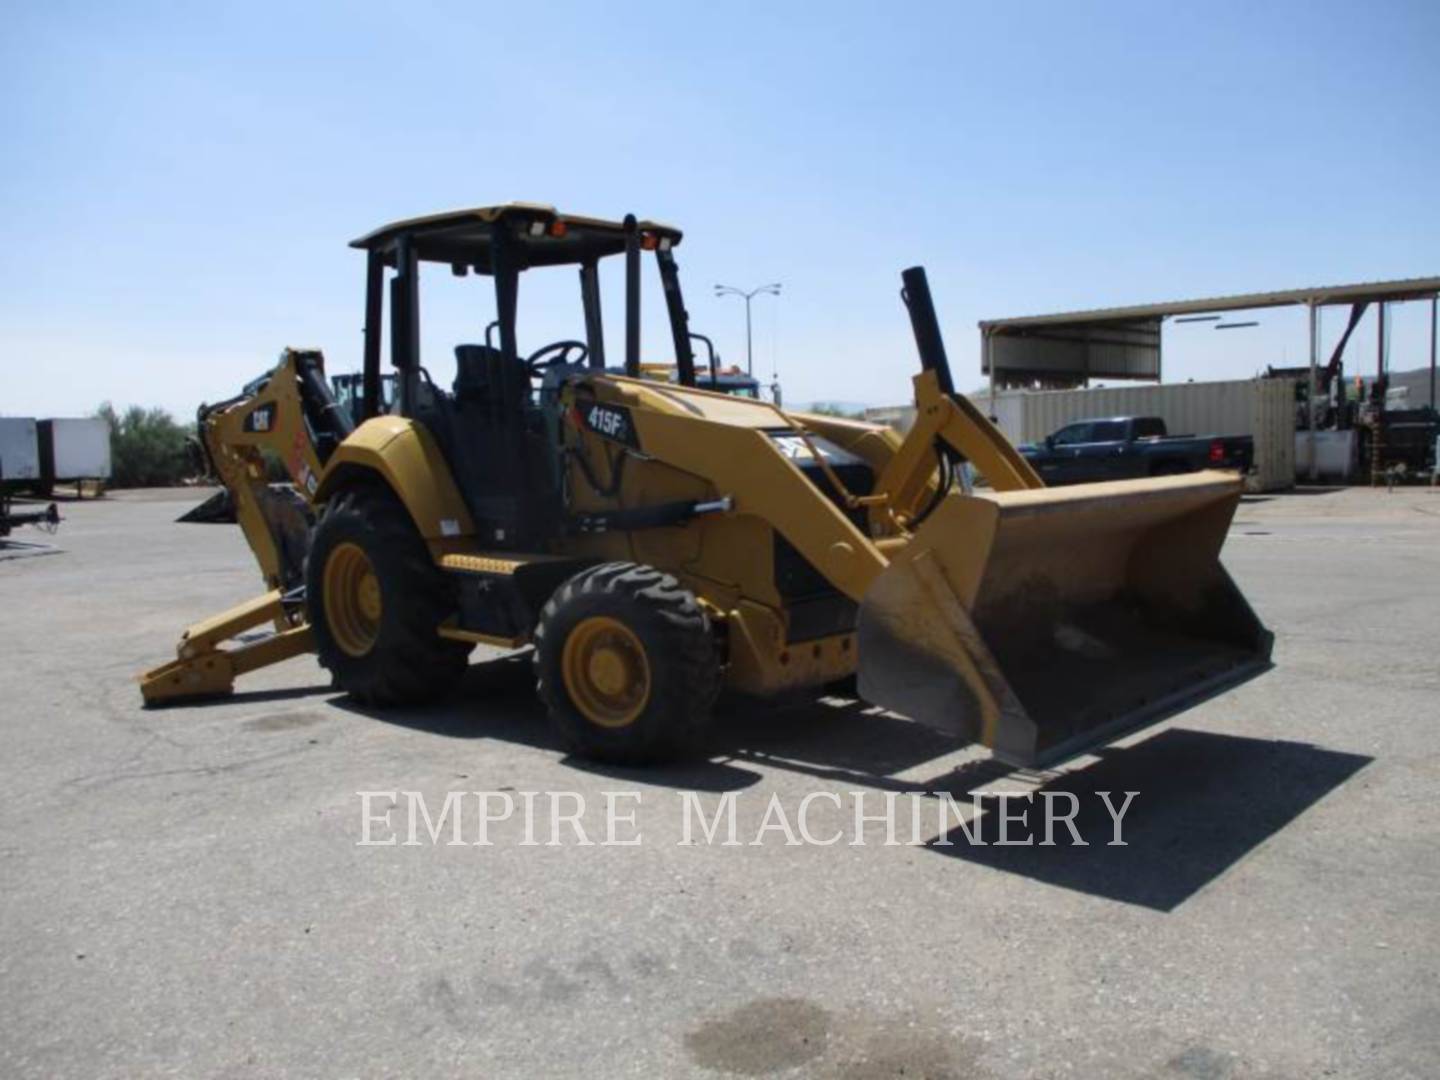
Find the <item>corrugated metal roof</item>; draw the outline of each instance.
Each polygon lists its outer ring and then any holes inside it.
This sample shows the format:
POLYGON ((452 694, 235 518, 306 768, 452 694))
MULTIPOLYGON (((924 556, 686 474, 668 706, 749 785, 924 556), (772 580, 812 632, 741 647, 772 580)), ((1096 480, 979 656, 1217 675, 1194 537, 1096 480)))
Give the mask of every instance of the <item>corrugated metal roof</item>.
POLYGON ((1440 276, 1344 285, 1318 286, 1281 291, 1245 294, 1021 317, 983 320, 978 324, 984 333, 998 333, 1036 327, 1109 322, 1142 319, 1163 319, 1167 316, 1253 309, 1313 303, 1319 305, 1416 299, 1426 299, 1440 294, 1440 276))

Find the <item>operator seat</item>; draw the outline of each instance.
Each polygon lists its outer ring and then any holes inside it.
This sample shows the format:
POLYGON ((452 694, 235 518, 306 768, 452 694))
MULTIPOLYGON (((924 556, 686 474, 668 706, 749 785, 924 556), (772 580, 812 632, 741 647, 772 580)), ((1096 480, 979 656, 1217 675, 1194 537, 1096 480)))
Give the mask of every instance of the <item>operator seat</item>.
POLYGON ((508 364, 501 350, 482 344, 462 344, 455 347, 456 371, 453 389, 456 400, 461 403, 487 403, 496 411, 521 410, 529 401, 529 377, 524 362, 518 358, 508 364))
POLYGON ((523 546, 538 534, 539 504, 544 503, 552 486, 535 460, 528 436, 535 423, 529 374, 522 359, 507 359, 500 349, 480 344, 463 344, 455 347, 456 375, 439 439, 463 496, 472 513, 483 541, 500 547, 523 546))

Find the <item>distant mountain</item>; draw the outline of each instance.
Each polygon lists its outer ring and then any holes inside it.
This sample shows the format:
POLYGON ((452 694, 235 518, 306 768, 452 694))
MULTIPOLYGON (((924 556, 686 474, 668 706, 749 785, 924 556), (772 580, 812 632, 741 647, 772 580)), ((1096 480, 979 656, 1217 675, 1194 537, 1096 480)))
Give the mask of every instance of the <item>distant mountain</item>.
MULTIPOLYGON (((1428 366, 1406 371, 1390 371, 1390 389, 1404 387, 1408 389, 1406 406, 1414 408, 1429 404, 1430 373, 1428 366)), ((1373 380, 1373 374, 1367 375, 1362 372, 1347 372, 1347 377, 1353 379, 1353 374, 1362 374, 1367 384, 1373 380)), ((1440 404, 1440 375, 1437 375, 1437 404, 1440 404)))

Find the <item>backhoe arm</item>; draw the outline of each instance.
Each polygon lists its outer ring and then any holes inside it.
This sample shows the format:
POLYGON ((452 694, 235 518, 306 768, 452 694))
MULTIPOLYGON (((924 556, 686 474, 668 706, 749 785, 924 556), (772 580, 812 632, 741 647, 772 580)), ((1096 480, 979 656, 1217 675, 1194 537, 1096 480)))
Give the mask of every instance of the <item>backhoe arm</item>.
POLYGON ((351 430, 350 419, 337 408, 325 382, 320 353, 286 349, 272 373, 248 385, 240 395, 200 411, 196 425, 212 470, 230 494, 235 517, 261 569, 268 592, 186 629, 178 645, 176 659, 141 676, 142 695, 148 704, 230 693, 236 676, 315 649, 299 591, 308 544, 311 504, 326 457, 351 430), (294 489, 269 483, 267 451, 281 458, 294 489), (274 628, 270 635, 255 633, 268 623, 274 628))
POLYGON ((340 413, 324 384, 323 361, 318 353, 286 349, 275 369, 236 398, 201 411, 198 427, 213 469, 230 494, 236 518, 258 562, 268 588, 286 589, 296 584, 303 560, 304 529, 289 520, 314 495, 329 447, 350 432, 349 420, 340 413), (280 459, 300 499, 283 499, 269 486, 267 451, 280 459))

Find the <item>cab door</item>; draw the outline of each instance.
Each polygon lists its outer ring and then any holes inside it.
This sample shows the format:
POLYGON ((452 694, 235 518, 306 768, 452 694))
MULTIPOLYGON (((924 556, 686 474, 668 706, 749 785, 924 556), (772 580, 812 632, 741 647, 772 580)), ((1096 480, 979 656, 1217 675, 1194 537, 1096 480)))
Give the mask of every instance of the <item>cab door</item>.
POLYGON ((1031 462, 1047 485, 1060 485, 1079 482, 1081 469, 1079 447, 1090 438, 1090 432, 1093 425, 1088 421, 1067 425, 1046 439, 1041 451, 1031 462))
POLYGON ((1138 451, 1131 439, 1129 424, 1123 420, 1106 420, 1092 422, 1085 442, 1077 445, 1072 482, 1093 482, 1130 478, 1141 475, 1138 451))

